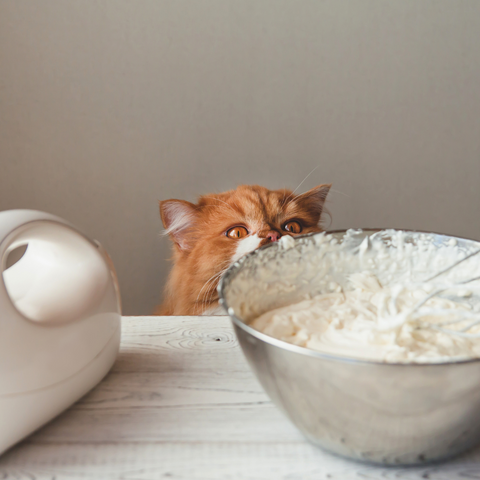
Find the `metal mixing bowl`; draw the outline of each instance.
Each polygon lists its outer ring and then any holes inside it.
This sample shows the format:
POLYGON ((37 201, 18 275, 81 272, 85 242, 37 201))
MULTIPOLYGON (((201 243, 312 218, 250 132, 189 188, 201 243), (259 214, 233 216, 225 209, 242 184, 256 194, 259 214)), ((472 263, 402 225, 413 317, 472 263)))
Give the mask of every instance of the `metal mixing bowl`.
MULTIPOLYGON (((315 261, 316 235, 298 237, 293 248, 285 249, 275 242, 244 257, 227 271, 219 286, 220 301, 231 317, 235 331, 248 362, 271 399, 311 442, 333 453, 365 462, 393 465, 409 465, 445 459, 466 450, 480 441, 480 359, 431 364, 385 363, 352 359, 322 353, 287 343, 263 334, 248 326, 248 322, 266 311, 300 301, 307 293, 318 294, 318 282, 302 266, 315 261), (296 262, 295 272, 287 267, 296 262)), ((447 244, 453 237, 460 247, 480 248, 480 242, 444 235, 430 234, 436 245, 447 244)), ((378 230, 358 231, 358 244, 367 236, 378 230)), ((423 232, 409 232, 410 241, 414 242, 423 232)), ((342 241, 345 231, 327 233, 342 241)))

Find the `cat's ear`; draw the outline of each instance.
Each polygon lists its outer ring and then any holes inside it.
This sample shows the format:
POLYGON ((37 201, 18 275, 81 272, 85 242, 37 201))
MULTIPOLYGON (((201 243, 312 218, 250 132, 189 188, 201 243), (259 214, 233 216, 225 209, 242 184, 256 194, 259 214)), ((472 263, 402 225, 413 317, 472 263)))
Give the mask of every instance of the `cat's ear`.
POLYGON ((196 205, 186 201, 172 199, 160 202, 160 214, 162 222, 166 230, 165 234, 168 234, 181 250, 187 251, 192 247, 194 239, 194 227, 196 223, 198 212, 196 205))
POLYGON ((318 217, 318 222, 324 209, 324 204, 327 196, 331 187, 331 184, 322 184, 296 197, 294 201, 303 208, 307 209, 311 213, 318 217))

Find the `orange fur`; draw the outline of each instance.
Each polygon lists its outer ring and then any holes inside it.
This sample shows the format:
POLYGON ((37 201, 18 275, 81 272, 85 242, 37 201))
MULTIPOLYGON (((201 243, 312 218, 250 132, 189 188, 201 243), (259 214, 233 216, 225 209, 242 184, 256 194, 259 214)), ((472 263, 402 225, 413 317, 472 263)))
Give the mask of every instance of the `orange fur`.
POLYGON ((241 185, 237 189, 221 193, 201 196, 196 205, 182 200, 167 200, 160 203, 160 212, 163 224, 174 243, 173 252, 173 266, 165 288, 163 303, 154 312, 158 315, 199 315, 218 306, 218 297, 216 289, 221 276, 230 265, 234 256, 239 254, 239 243, 251 237, 249 241, 255 243, 258 236, 259 246, 263 246, 278 236, 295 235, 284 230, 285 223, 292 220, 298 221, 302 227, 300 234, 322 231, 320 222, 325 200, 331 185, 321 185, 301 195, 295 195, 292 191, 285 189, 272 191, 260 186, 249 186, 241 185), (226 234, 230 227, 243 226, 248 230, 248 238, 229 238, 226 234))

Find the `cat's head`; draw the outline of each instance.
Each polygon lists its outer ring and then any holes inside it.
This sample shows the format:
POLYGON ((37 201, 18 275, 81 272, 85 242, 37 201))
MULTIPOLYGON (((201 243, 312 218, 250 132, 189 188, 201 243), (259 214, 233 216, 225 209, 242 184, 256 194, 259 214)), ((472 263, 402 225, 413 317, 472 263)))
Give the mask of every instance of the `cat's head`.
POLYGON ((203 285, 212 278, 212 286, 217 284, 221 274, 233 263, 244 255, 285 235, 295 236, 308 233, 322 231, 321 220, 325 201, 331 185, 321 185, 297 196, 290 189, 272 190, 259 186, 249 186, 241 185, 237 189, 221 193, 201 196, 197 204, 173 199, 160 202, 160 212, 163 224, 175 247, 174 257, 177 268, 181 268, 184 279, 193 284, 203 285))
POLYGON ((218 264, 232 263, 245 254, 268 243, 276 241, 283 235, 296 235, 322 231, 320 223, 326 197, 331 185, 320 185, 302 194, 295 195, 289 190, 269 190, 263 187, 241 185, 237 189, 221 193, 201 196, 197 204, 173 199, 160 202, 160 211, 163 224, 179 252, 183 255, 191 255, 196 252, 214 257, 218 264))

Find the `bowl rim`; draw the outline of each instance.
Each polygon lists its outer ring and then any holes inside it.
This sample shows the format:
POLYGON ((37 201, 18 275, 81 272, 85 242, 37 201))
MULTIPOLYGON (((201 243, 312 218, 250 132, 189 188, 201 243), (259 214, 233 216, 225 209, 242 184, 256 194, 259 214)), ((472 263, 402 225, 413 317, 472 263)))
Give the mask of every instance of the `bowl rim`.
MULTIPOLYGON (((467 364, 480 362, 480 357, 438 362, 391 362, 356 358, 339 355, 324 353, 305 347, 294 345, 261 332, 248 325, 233 313, 229 313, 229 307, 224 293, 226 281, 232 276, 237 274, 242 268, 247 259, 256 255, 261 251, 276 246, 277 242, 272 242, 245 255, 230 266, 220 280, 217 289, 219 297, 219 303, 224 308, 234 325, 258 340, 278 348, 298 354, 330 361, 360 365, 372 365, 388 367, 425 367, 434 368, 448 365, 467 364)), ((390 230, 431 235, 438 235, 460 240, 465 240, 477 243, 480 248, 480 240, 437 232, 427 231, 412 229, 399 229, 393 228, 361 228, 339 229, 320 232, 315 232, 293 237, 295 240, 323 234, 328 235, 341 233, 345 233, 349 230, 359 230, 373 233, 390 230)))

